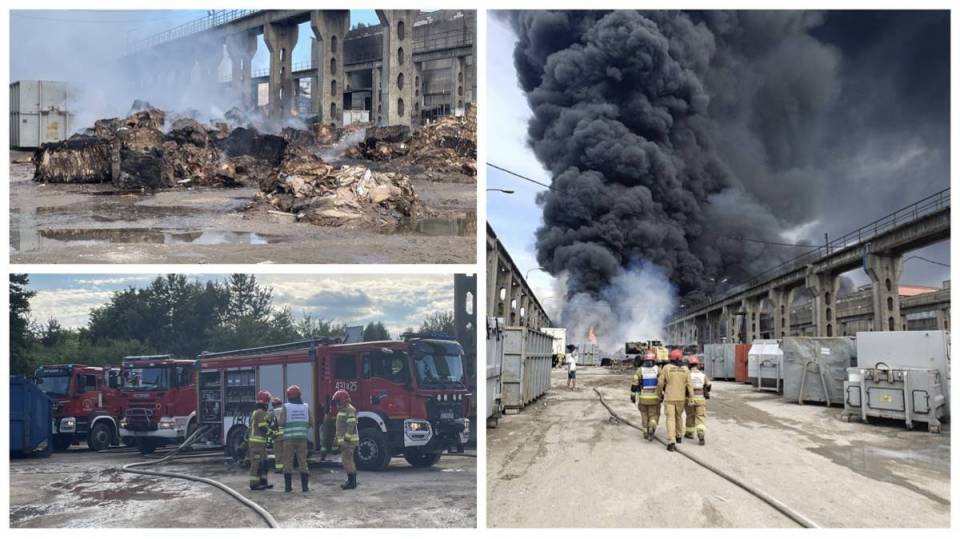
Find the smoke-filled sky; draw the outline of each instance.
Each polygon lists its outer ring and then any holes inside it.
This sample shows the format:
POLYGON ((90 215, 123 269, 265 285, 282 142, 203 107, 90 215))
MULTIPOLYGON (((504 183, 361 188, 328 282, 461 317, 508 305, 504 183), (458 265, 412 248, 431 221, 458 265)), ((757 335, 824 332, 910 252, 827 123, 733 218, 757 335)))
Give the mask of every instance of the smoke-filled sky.
MULTIPOLYGON (((289 308, 294 316, 298 318, 306 314, 351 325, 363 325, 381 320, 392 334, 397 335, 408 327, 419 328, 425 318, 435 312, 453 310, 453 275, 334 275, 256 274, 258 282, 273 289, 274 307, 289 308)), ((91 310, 108 302, 113 293, 131 287, 139 288, 148 286, 157 276, 148 274, 73 274, 67 275, 45 274, 31 274, 28 289, 38 292, 31 300, 31 318, 41 324, 54 317, 64 326, 74 328, 86 325, 91 310)), ((196 274, 188 277, 201 282, 225 280, 228 276, 221 274, 196 274)))
MULTIPOLYGON (((949 14, 945 12, 750 12, 532 13, 490 16, 487 44, 489 63, 489 161, 542 181, 556 179, 551 193, 488 168, 488 186, 515 189, 517 194, 489 193, 488 218, 523 270, 545 265, 555 273, 569 272, 565 290, 597 293, 630 264, 653 261, 683 293, 695 298, 724 280, 731 284, 802 250, 738 241, 738 237, 790 243, 822 242, 824 233, 838 236, 949 185, 949 14), (539 192, 544 204, 538 209, 533 196, 539 192)), ((949 269, 912 258, 906 262, 902 283, 937 285, 949 278, 949 269)), ((533 272, 529 279, 542 297, 555 296, 555 285, 545 272, 533 272)), ((913 254, 949 263, 949 245, 944 243, 913 254)), ((858 285, 867 281, 860 269, 847 275, 858 285)))
MULTIPOLYGON (((146 89, 131 89, 131 74, 118 63, 130 43, 206 16, 207 10, 12 10, 10 18, 11 68, 10 80, 55 80, 68 82, 71 86, 69 107, 74 115, 73 128, 77 130, 92 126, 94 119, 127 114, 134 99, 146 99, 156 106, 177 110, 196 108, 201 115, 217 115, 233 106, 207 86, 195 84, 187 88, 160 86, 146 89)), ((307 22, 299 26, 298 41, 292 56, 293 63, 310 63, 312 32, 307 22)), ((351 10, 351 26, 380 24, 374 10, 351 10)), ((251 63, 254 71, 268 68, 269 52, 260 34, 256 53, 251 63)), ((155 57, 150 60, 152 69, 159 73, 170 72, 181 58, 155 57)), ((223 74, 230 73, 229 57, 225 54, 220 69, 223 74)))

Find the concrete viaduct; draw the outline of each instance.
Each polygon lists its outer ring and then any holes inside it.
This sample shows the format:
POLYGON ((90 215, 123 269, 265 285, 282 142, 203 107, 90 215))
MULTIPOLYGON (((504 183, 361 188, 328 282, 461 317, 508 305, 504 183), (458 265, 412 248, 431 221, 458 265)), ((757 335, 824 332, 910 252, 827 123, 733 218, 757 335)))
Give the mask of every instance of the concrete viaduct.
POLYGON ((348 81, 355 72, 369 72, 371 100, 368 119, 378 125, 417 125, 423 104, 424 66, 442 61, 448 64, 447 89, 443 92, 449 101, 448 112, 476 101, 476 17, 474 11, 447 11, 421 13, 416 10, 375 10, 381 25, 350 31, 350 10, 227 10, 143 40, 125 59, 127 66, 138 73, 141 85, 157 84, 161 78, 215 92, 221 91, 219 69, 225 53, 231 64, 230 89, 244 109, 257 107, 257 86, 264 82, 269 84, 269 116, 278 121, 295 114, 301 79, 310 79, 311 113, 319 116, 323 122, 342 125, 343 110, 352 108, 353 103, 344 104, 344 96, 354 90, 348 81), (300 25, 308 22, 311 30, 311 63, 295 69, 291 54, 298 41, 300 25), (261 34, 269 53, 269 69, 255 78, 251 63, 261 34), (173 66, 164 70, 156 70, 155 65, 173 66))
POLYGON ((946 189, 779 266, 726 293, 724 297, 699 306, 688 308, 668 323, 665 329, 671 344, 702 344, 728 341, 749 343, 760 337, 779 338, 807 333, 816 336, 844 335, 847 325, 853 323, 861 330, 904 330, 904 315, 927 310, 938 310, 939 329, 946 329, 949 316, 949 287, 939 293, 900 299, 899 281, 904 253, 950 239, 950 190, 946 189), (837 299, 840 275, 861 266, 872 281, 868 291, 837 299), (813 299, 805 309, 792 307, 795 293, 806 288, 813 299), (759 325, 763 310, 769 311, 772 323, 765 333, 759 325), (806 323, 792 320, 792 316, 801 314, 808 311, 806 323))
POLYGON ((542 306, 525 280, 524 275, 516 265, 488 223, 486 239, 487 297, 487 317, 502 317, 507 327, 523 326, 534 329, 551 326, 550 320, 542 306))

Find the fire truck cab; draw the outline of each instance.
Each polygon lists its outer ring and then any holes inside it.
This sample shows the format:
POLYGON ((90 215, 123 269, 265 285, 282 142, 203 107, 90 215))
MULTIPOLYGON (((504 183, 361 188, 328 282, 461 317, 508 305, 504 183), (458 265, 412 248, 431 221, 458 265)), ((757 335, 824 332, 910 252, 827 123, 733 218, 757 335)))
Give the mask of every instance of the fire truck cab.
POLYGON ((121 389, 126 399, 126 405, 120 425, 120 437, 133 439, 142 453, 149 454, 162 444, 181 443, 197 428, 196 412, 197 392, 197 372, 195 360, 173 359, 166 355, 153 356, 130 356, 123 359, 121 370, 121 389))
POLYGON ((322 428, 323 413, 330 410, 333 393, 341 388, 347 390, 357 411, 360 442, 356 450, 356 464, 363 470, 384 470, 394 456, 404 456, 411 465, 425 467, 435 465, 444 450, 463 447, 469 437, 469 395, 463 364, 463 349, 456 341, 431 338, 410 338, 403 341, 387 341, 341 344, 336 340, 313 340, 245 350, 200 354, 199 424, 210 427, 208 441, 224 445, 227 455, 242 459, 248 424, 258 390, 265 390, 286 401, 285 388, 296 383, 301 387, 303 398, 315 415, 316 424, 311 429, 309 446, 314 447, 331 447, 333 433, 322 428), (329 438, 320 444, 323 435, 329 438))
POLYGON ((59 364, 39 367, 35 372, 35 382, 53 402, 53 446, 58 451, 67 450, 71 445, 86 441, 91 450, 100 451, 120 442, 118 426, 124 407, 124 399, 119 387, 119 369, 97 367, 78 364, 59 364))

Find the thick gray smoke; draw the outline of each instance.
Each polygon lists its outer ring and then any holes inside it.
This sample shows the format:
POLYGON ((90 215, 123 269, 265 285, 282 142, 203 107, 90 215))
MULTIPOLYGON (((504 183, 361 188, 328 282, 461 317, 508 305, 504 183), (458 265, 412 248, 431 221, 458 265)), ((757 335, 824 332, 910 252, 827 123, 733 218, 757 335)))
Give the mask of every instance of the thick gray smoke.
POLYGON ((804 170, 810 153, 805 142, 836 93, 838 53, 807 35, 819 17, 793 12, 710 13, 704 16, 675 12, 577 12, 516 12, 511 19, 518 38, 514 59, 520 82, 534 114, 529 126, 530 143, 537 157, 554 176, 553 189, 541 196, 544 223, 537 233, 538 262, 555 274, 567 272, 570 297, 582 292, 600 298, 612 281, 641 260, 661 268, 686 302, 703 301, 720 285, 741 281, 788 255, 777 247, 743 239, 781 241, 780 232, 808 221, 813 200, 808 196, 782 196, 797 185, 820 180, 804 170))

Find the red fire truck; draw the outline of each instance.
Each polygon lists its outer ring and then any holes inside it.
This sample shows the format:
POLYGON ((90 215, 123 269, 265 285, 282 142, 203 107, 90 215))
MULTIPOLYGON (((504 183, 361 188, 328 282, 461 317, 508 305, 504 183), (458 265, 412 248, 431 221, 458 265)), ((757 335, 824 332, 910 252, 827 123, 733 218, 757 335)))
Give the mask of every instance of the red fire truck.
POLYGON ((55 449, 60 451, 68 449, 71 445, 86 441, 91 450, 100 451, 120 442, 118 426, 124 407, 124 398, 119 389, 119 369, 98 367, 75 364, 44 365, 35 371, 35 381, 53 402, 53 444, 55 449))
POLYGON ((159 446, 172 443, 182 443, 197 427, 196 412, 197 395, 196 386, 196 360, 174 359, 167 355, 152 356, 130 356, 123 359, 121 370, 121 388, 126 399, 126 406, 120 425, 121 438, 132 438, 142 453, 151 453, 159 446))
MULTIPOLYGON (((295 383, 301 387, 304 401, 314 412, 318 424, 322 421, 321 408, 327 410, 336 389, 347 389, 357 410, 360 442, 355 454, 358 467, 365 470, 384 470, 394 456, 404 456, 411 465, 425 467, 435 465, 444 450, 463 447, 469 437, 469 392, 463 367, 463 349, 456 341, 437 338, 411 337, 403 341, 386 341, 340 344, 338 340, 312 340, 244 350, 200 354, 199 424, 211 427, 206 442, 224 445, 227 454, 237 459, 242 458, 248 423, 257 392, 263 390, 285 399, 285 388, 295 383)), ((309 446, 318 447, 322 428, 311 428, 309 446)))

